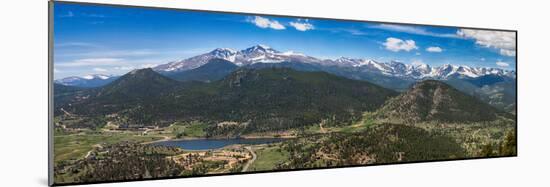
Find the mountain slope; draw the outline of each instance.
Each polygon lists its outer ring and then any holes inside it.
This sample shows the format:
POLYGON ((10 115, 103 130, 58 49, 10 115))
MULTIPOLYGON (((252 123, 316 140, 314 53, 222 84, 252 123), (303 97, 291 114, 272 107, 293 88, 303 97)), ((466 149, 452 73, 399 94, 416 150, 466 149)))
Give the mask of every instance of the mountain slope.
POLYGON ((167 76, 174 79, 182 81, 196 81, 209 82, 219 80, 226 76, 239 67, 234 64, 224 59, 211 59, 208 63, 201 66, 197 68, 186 71, 169 74, 167 76))
POLYGON ((290 129, 318 123, 325 119, 327 125, 336 125, 349 124, 353 120, 360 118, 363 111, 373 111, 380 107, 390 97, 397 95, 394 91, 363 81, 351 80, 323 72, 305 72, 284 68, 245 69, 237 70, 221 80, 208 83, 187 82, 183 83, 163 77, 149 69, 129 73, 118 80, 100 90, 97 95, 79 103, 73 103, 65 108, 72 113, 89 116, 116 114, 118 118, 126 123, 155 124, 168 124, 174 121, 201 121, 212 125, 209 131, 214 134, 227 132, 214 124, 222 122, 235 122, 241 125, 235 127, 239 133, 290 129))
POLYGON ((309 71, 307 72, 316 71, 320 71, 324 70, 320 66, 312 64, 300 63, 301 62, 284 61, 286 62, 274 63, 257 63, 242 67, 245 68, 255 69, 276 68, 289 68, 298 71, 309 71))
POLYGON ((512 78, 495 75, 489 74, 491 75, 486 75, 474 78, 468 79, 464 79, 467 81, 479 87, 482 87, 487 85, 491 85, 502 82, 510 82, 514 80, 512 78))
POLYGON ((516 80, 513 78, 499 76, 493 75, 488 75, 475 78, 451 78, 443 81, 464 93, 472 96, 500 110, 503 110, 508 112, 512 112, 516 107, 510 107, 515 105, 516 99, 516 80))
POLYGON ((257 63, 242 67, 244 68, 262 69, 264 68, 290 68, 294 70, 303 71, 321 71, 325 72, 350 79, 366 81, 382 86, 382 87, 399 91, 404 90, 416 81, 410 78, 402 77, 395 77, 389 76, 375 72, 373 72, 356 67, 334 66, 324 66, 316 64, 312 64, 289 61, 290 62, 284 61, 286 62, 274 63, 257 63))
POLYGON ((179 89, 183 85, 179 82, 163 76, 149 68, 134 70, 122 76, 116 80, 102 87, 84 89, 82 88, 57 84, 54 85, 54 94, 58 101, 56 101, 56 106, 63 107, 67 110, 85 115, 95 115, 99 113, 112 112, 116 111, 122 108, 126 108, 134 103, 146 101, 159 96, 164 93, 179 89))
POLYGON ((53 90, 53 98, 55 107, 62 106, 68 103, 73 102, 80 97, 77 97, 87 91, 87 89, 79 87, 72 86, 68 86, 60 84, 54 83, 53 90))
POLYGON ((145 69, 134 70, 122 76, 115 81, 103 87, 87 90, 85 95, 89 95, 85 99, 81 99, 64 106, 65 110, 69 111, 76 114, 87 116, 105 115, 120 112, 124 110, 129 111, 134 111, 135 116, 142 115, 149 115, 145 113, 139 114, 143 107, 149 107, 154 104, 155 100, 165 94, 171 93, 182 88, 183 84, 179 82, 163 76, 149 68, 145 69))
POLYGON ((517 95, 516 91, 517 87, 515 81, 507 81, 505 82, 500 82, 489 85, 486 85, 477 90, 476 91, 476 97, 480 98, 480 100, 484 101, 489 104, 499 109, 509 112, 515 113, 515 108, 517 95))
POLYGON ((495 120, 499 113, 496 109, 480 101, 473 97, 463 93, 442 82, 431 80, 427 80, 415 84, 411 89, 388 101, 382 108, 376 112, 379 117, 395 120, 401 120, 407 122, 422 122, 427 121, 450 122, 469 122, 488 121, 495 120))
POLYGON ((103 97, 112 96, 117 96, 124 97, 130 99, 141 99, 154 96, 160 94, 164 91, 172 89, 180 84, 176 81, 166 77, 154 71, 150 68, 134 70, 128 73, 121 77, 117 80, 109 84, 102 88, 98 95, 103 97))
POLYGON ((282 143, 290 146, 284 146, 292 159, 290 159, 290 164, 284 164, 282 168, 287 169, 310 167, 326 167, 358 165, 407 162, 433 160, 455 159, 467 156, 465 150, 457 143, 455 139, 440 133, 427 131, 421 128, 407 125, 395 124, 382 124, 371 127, 367 130, 356 133, 333 133, 294 139, 282 143))
POLYGON ((239 69, 222 80, 208 84, 198 86, 180 93, 180 97, 162 104, 173 105, 179 108, 178 115, 187 118, 217 121, 226 121, 249 122, 246 130, 255 131, 264 131, 276 129, 287 129, 317 123, 324 119, 332 119, 334 125, 345 123, 357 118, 365 111, 372 111, 381 106, 390 96, 396 96, 395 92, 367 82, 347 79, 322 72, 303 72, 285 68, 265 68, 263 69, 239 69))

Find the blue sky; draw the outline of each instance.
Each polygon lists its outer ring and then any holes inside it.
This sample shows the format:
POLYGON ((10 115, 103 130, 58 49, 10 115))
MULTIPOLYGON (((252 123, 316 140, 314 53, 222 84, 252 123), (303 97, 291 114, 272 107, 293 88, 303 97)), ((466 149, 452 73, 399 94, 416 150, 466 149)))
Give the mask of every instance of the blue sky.
POLYGON ((296 18, 173 10, 56 3, 54 9, 54 75, 56 79, 71 76, 81 76, 91 74, 122 74, 136 68, 149 67, 183 59, 208 52, 216 48, 231 48, 239 50, 258 44, 264 44, 280 51, 294 51, 320 58, 334 58, 345 57, 374 59, 382 62, 396 60, 411 64, 425 63, 434 66, 446 64, 468 65, 478 67, 496 67, 515 70, 515 33, 507 32, 461 29, 446 27, 419 26, 316 19, 300 19, 296 18))

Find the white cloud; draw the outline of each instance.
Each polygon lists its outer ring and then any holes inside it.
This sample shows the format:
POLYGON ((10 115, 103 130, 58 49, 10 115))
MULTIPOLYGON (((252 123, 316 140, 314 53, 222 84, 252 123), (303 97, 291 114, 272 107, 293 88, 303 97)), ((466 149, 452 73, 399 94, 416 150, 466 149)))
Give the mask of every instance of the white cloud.
POLYGON ((422 54, 420 52, 416 52, 415 55, 420 56, 422 54))
POLYGON ((301 31, 305 31, 314 29, 314 26, 311 24, 307 22, 307 20, 304 21, 306 22, 299 22, 300 20, 299 18, 298 22, 290 22, 289 24, 297 30, 301 31))
POLYGON ((414 49, 418 49, 418 48, 413 40, 402 40, 397 38, 389 37, 391 38, 387 38, 385 43, 383 43, 386 49, 394 52, 398 52, 402 50, 405 51, 410 51, 414 49))
POLYGON ((497 66, 502 67, 508 67, 509 65, 510 64, 505 62, 499 61, 497 61, 496 64, 497 66))
POLYGON ((500 49, 500 54, 506 56, 516 56, 516 52, 514 48, 514 50, 502 49, 500 49))
POLYGON ((475 40, 477 44, 484 47, 498 49, 500 54, 506 56, 516 56, 516 37, 514 32, 496 31, 481 30, 465 29, 460 29, 456 34, 464 38, 470 38, 475 40))
POLYGON ((426 48, 426 51, 431 52, 436 52, 438 53, 443 51, 443 49, 439 47, 433 46, 429 46, 431 47, 426 48))
POLYGON ((281 30, 285 29, 285 26, 279 23, 278 21, 274 20, 270 20, 270 19, 259 16, 255 16, 254 18, 249 19, 249 22, 253 23, 257 26, 261 28, 269 28, 277 30, 281 30))
POLYGON ((381 29, 385 30, 401 32, 412 34, 420 35, 437 37, 448 38, 455 38, 459 37, 456 34, 452 33, 437 33, 428 31, 424 28, 415 26, 402 25, 388 24, 380 24, 370 27, 373 28, 381 29))
POLYGON ((109 70, 102 68, 93 68, 93 71, 100 72, 106 72, 109 70))
POLYGON ((120 65, 123 61, 123 59, 117 58, 88 58, 84 59, 80 59, 72 61, 73 62, 56 63, 55 66, 62 67, 74 67, 93 66, 113 66, 120 65))

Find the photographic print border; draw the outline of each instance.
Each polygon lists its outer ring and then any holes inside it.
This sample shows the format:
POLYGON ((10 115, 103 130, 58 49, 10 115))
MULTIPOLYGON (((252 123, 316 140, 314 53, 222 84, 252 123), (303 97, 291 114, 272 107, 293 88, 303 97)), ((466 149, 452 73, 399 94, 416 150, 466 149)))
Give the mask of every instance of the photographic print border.
MULTIPOLYGON (((447 161, 458 161, 480 159, 514 157, 518 156, 517 149, 518 143, 516 146, 516 155, 508 156, 475 157, 469 158, 430 160, 402 162, 396 163, 386 163, 363 165, 356 165, 329 167, 320 167, 296 169, 289 169, 265 171, 257 171, 238 173, 228 173, 193 176, 162 177, 149 179, 127 180, 115 180, 91 182, 85 182, 56 184, 53 179, 54 177, 53 165, 54 161, 53 154, 54 145, 53 134, 54 129, 53 118, 53 73, 54 49, 53 45, 54 41, 53 35, 54 29, 54 3, 86 5, 132 8, 140 8, 162 10, 176 10, 198 12, 223 13, 234 14, 260 16, 270 16, 290 18, 313 19, 319 19, 341 21, 347 21, 367 23, 396 24, 414 26, 424 26, 447 27, 463 29, 472 29, 494 31, 514 32, 516 37, 516 54, 515 58, 516 78, 515 82, 516 86, 515 110, 517 111, 518 107, 518 88, 517 86, 519 77, 518 62, 518 30, 500 29, 442 25, 422 24, 363 20, 344 19, 321 17, 298 16, 242 12, 218 11, 193 9, 141 6, 132 5, 110 4, 84 2, 62 1, 49 1, 48 4, 48 91, 48 185, 53 186, 80 185, 106 183, 142 181, 173 179, 204 177, 250 174, 278 172, 298 171, 328 169, 343 168, 362 167, 388 165, 408 164, 417 163, 425 163, 447 161)), ((519 112, 516 112, 515 118, 516 122, 515 132, 516 144, 518 139, 518 116, 519 112)))

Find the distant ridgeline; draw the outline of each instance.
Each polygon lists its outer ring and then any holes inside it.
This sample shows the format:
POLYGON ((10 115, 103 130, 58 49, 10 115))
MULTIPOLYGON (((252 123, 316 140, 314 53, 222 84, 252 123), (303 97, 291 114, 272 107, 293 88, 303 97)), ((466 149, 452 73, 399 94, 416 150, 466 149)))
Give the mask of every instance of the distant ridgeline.
MULTIPOLYGON (((210 124, 211 135, 226 134, 238 135, 253 132, 277 131, 300 128, 322 122, 328 126, 338 126, 349 125, 361 119, 364 112, 373 112, 377 118, 383 118, 406 122, 423 122, 427 121, 448 122, 464 122, 491 121, 502 117, 511 119, 515 110, 515 72, 495 71, 486 75, 474 76, 462 72, 471 71, 483 73, 484 69, 468 69, 464 67, 449 66, 434 68, 427 66, 413 67, 396 62, 380 63, 373 61, 342 59, 329 62, 323 60, 313 64, 314 59, 300 54, 285 54, 264 49, 251 49, 247 51, 241 51, 240 61, 230 58, 214 58, 223 54, 220 50, 205 54, 215 57, 197 58, 208 62, 194 61, 196 68, 184 67, 179 61, 153 68, 134 70, 124 75, 113 79, 101 77, 108 81, 102 86, 89 86, 79 87, 66 84, 68 80, 56 82, 54 86, 55 115, 65 118, 79 116, 79 127, 97 128, 105 125, 105 121, 113 121, 125 128, 149 126, 166 126, 176 121, 199 121, 210 124), (258 54, 274 53, 271 58, 282 59, 276 63, 245 61, 258 54), (405 75, 409 72, 423 71, 406 76, 397 76, 398 72, 405 75), (215 125, 227 122, 238 125, 215 125), (337 62, 345 65, 333 65, 337 62)), ((190 64, 191 57, 185 61, 190 64)))
POLYGON ((175 121, 191 121, 196 120, 214 123, 230 121, 246 124, 240 127, 243 132, 282 130, 319 123, 323 119, 328 119, 327 124, 344 125, 359 119, 364 111, 373 111, 380 107, 388 99, 397 95, 397 92, 378 86, 368 82, 348 79, 323 72, 303 72, 285 68, 266 68, 264 69, 238 69, 223 79, 208 83, 190 81, 186 82, 179 82, 166 77, 150 69, 135 70, 121 77, 115 81, 103 87, 82 90, 74 89, 69 89, 65 86, 56 92, 56 98, 60 98, 57 104, 56 115, 68 113, 75 115, 90 116, 115 116, 124 123, 144 125, 152 124, 164 126, 175 121))
MULTIPOLYGON (((322 59, 291 51, 281 52, 264 45, 257 45, 240 51, 224 48, 219 48, 207 53, 182 60, 156 66, 153 70, 170 78, 181 81, 190 81, 211 82, 220 80, 239 68, 248 68, 257 69, 277 67, 285 67, 300 71, 322 71, 351 79, 368 81, 383 87, 399 91, 407 91, 414 83, 426 80, 438 80, 446 83, 458 90, 474 97, 501 110, 515 113, 516 91, 516 72, 497 68, 460 66, 447 64, 437 67, 432 67, 426 64, 411 65, 396 61, 380 62, 370 59, 355 59, 343 57, 334 60, 328 59, 322 59)), ((82 77, 68 77, 54 81, 57 84, 87 88, 92 88, 104 86, 121 77, 118 76, 99 75, 91 75, 82 77)))

